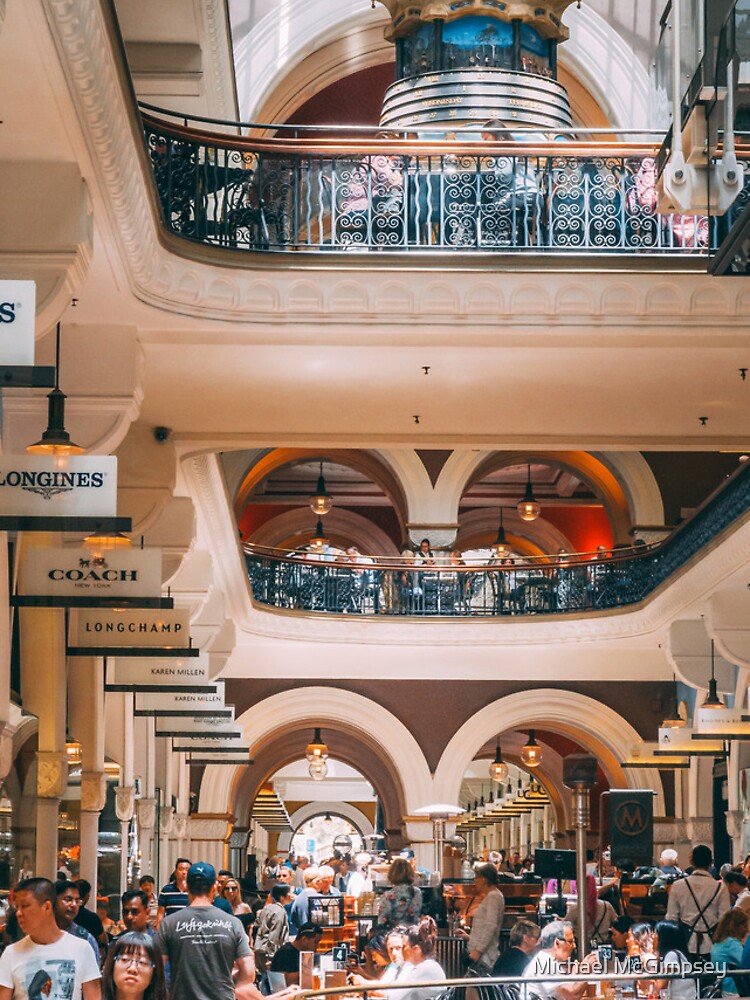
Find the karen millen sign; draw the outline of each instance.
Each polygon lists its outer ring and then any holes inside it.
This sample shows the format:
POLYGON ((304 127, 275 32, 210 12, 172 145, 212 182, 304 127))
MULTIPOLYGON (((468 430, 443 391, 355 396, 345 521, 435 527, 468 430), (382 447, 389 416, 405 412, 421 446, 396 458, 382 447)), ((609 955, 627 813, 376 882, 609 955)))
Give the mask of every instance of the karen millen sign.
POLYGON ((19 593, 31 596, 85 596, 153 598, 161 596, 161 573, 162 561, 160 549, 112 550, 91 551, 87 549, 37 548, 27 550, 19 583, 19 593))
POLYGON ((183 649, 189 646, 189 612, 183 608, 163 611, 147 610, 79 610, 71 614, 68 641, 70 647, 114 648, 129 647, 174 648, 183 649))
POLYGON ((111 517, 116 515, 117 475, 117 458, 110 456, 66 456, 0 455, 0 516, 82 516, 111 517))

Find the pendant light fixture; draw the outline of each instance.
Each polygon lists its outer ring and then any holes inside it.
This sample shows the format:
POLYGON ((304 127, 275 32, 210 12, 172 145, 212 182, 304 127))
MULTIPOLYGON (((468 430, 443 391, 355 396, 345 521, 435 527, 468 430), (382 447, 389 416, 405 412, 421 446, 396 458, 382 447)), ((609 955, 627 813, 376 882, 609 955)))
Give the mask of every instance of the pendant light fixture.
POLYGON ((500 521, 497 536, 492 548, 493 553, 498 557, 501 558, 508 555, 511 550, 506 538, 503 525, 503 508, 500 506, 500 521))
POLYGON ((315 493, 310 497, 309 502, 310 507, 314 513, 320 517, 326 515, 331 509, 333 502, 331 495, 327 492, 323 471, 323 462, 321 459, 320 464, 320 470, 315 493))
POLYGON ((328 758, 329 752, 328 746, 323 742, 320 728, 316 727, 314 731, 313 740, 307 745, 305 753, 306 758, 309 763, 316 763, 325 761, 328 758))
POLYGON ((324 780, 328 773, 328 766, 326 760, 322 759, 315 760, 309 764, 308 772, 313 781, 320 781, 324 780))
POLYGON ((508 773, 508 766, 502 757, 501 749, 498 736, 496 747, 494 760, 489 764, 489 771, 491 778, 498 782, 503 782, 507 779, 508 773))
POLYGON ((718 695, 717 690, 717 684, 715 676, 715 662, 714 641, 712 638, 711 643, 711 675, 709 680, 708 691, 707 695, 701 706, 702 709, 725 709, 726 705, 718 695))
POLYGON ((674 677, 675 692, 670 702, 670 709, 663 721, 660 728, 667 728, 672 729, 683 728, 686 724, 685 719, 680 715, 679 708, 679 700, 677 694, 677 683, 674 677))
POLYGON ((311 540, 311 544, 316 550, 321 550, 328 545, 328 540, 325 535, 321 519, 319 517, 316 524, 315 532, 311 540))
POLYGON ((531 522, 537 519, 541 512, 541 506, 534 495, 531 480, 530 463, 528 463, 527 470, 527 482, 524 496, 517 506, 517 510, 520 517, 523 521, 531 522))
POLYGON ((324 822, 327 826, 331 826, 333 822, 332 816, 331 816, 330 812, 326 812, 324 818, 324 822))
POLYGON ((526 767, 536 767, 541 763, 542 757, 542 753, 541 748, 535 739, 535 729, 529 729, 529 737, 526 743, 522 748, 521 753, 521 760, 526 767))
POLYGON ((56 330, 56 345, 55 386, 48 396, 48 420, 47 427, 40 440, 26 447, 27 453, 37 455, 67 456, 84 454, 85 449, 70 440, 70 436, 65 428, 65 403, 66 395, 59 389, 60 355, 60 325, 58 322, 56 330))

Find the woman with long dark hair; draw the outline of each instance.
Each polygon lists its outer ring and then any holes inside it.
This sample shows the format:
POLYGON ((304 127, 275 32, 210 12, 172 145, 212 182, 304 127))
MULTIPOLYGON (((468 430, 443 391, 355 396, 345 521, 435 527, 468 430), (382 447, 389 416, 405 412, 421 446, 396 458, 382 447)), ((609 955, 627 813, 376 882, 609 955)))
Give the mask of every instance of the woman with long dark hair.
POLYGON ((110 946, 102 972, 102 1000, 166 1000, 165 978, 162 958, 156 949, 150 936, 134 932, 129 932, 117 938, 110 946))
POLYGON ((680 925, 672 921, 662 921, 657 923, 653 939, 655 952, 658 957, 660 970, 667 973, 679 973, 683 978, 671 980, 657 980, 654 985, 657 991, 668 990, 670 1000, 696 1000, 697 995, 695 979, 689 977, 693 968, 687 955, 684 931, 680 925))

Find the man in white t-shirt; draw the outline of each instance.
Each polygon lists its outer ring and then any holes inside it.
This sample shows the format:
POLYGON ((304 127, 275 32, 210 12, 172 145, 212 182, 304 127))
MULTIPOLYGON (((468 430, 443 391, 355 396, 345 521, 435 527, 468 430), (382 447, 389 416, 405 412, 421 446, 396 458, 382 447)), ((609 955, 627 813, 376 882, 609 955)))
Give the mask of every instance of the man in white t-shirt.
POLYGON ((0 958, 0 1000, 101 1000, 100 973, 96 959, 87 941, 64 932, 58 927, 55 916, 56 891, 51 881, 41 878, 31 878, 20 882, 15 892, 18 924, 26 936, 20 941, 7 947, 0 958))

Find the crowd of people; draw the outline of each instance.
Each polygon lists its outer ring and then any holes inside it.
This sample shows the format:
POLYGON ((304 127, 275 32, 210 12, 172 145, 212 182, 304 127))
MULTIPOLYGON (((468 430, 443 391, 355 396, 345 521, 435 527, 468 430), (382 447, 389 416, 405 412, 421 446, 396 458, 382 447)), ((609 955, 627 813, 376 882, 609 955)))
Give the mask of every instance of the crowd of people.
MULTIPOLYGON (((15 886, 13 907, 5 926, 6 945, 0 958, 0 1000, 153 1000, 256 1000, 272 994, 285 1000, 301 988, 301 954, 318 952, 324 931, 314 914, 320 898, 372 893, 372 856, 362 853, 351 859, 333 858, 330 864, 311 865, 308 859, 267 859, 261 876, 267 890, 247 901, 233 872, 178 857, 171 880, 156 895, 154 878, 147 875, 122 895, 120 919, 106 923, 86 906, 91 887, 83 880, 26 877, 15 886)), ((599 885, 588 873, 584 891, 566 910, 538 923, 528 915, 514 921, 504 948, 505 905, 502 880, 523 873, 524 863, 518 855, 495 854, 474 866, 475 889, 469 926, 453 928, 454 938, 463 939, 466 976, 499 977, 522 986, 534 1000, 579 1000, 586 992, 587 976, 609 971, 630 976, 642 996, 656 997, 665 989, 670 1000, 697 1000, 696 984, 709 970, 729 972, 719 978, 723 996, 749 995, 742 971, 750 966, 750 854, 743 865, 714 871, 710 848, 695 846, 689 867, 684 873, 676 866, 677 853, 667 849, 650 872, 655 884, 670 883, 666 915, 657 921, 634 920, 622 906, 623 871, 599 885), (575 932, 580 906, 586 907, 591 951, 577 961, 575 932)), ((363 955, 349 964, 347 982, 375 997, 395 995, 395 1000, 432 1000, 442 992, 446 975, 438 957, 438 924, 426 911, 413 858, 399 856, 391 860, 387 873, 388 888, 379 893, 363 955), (380 994, 378 984, 399 987, 380 994)))

